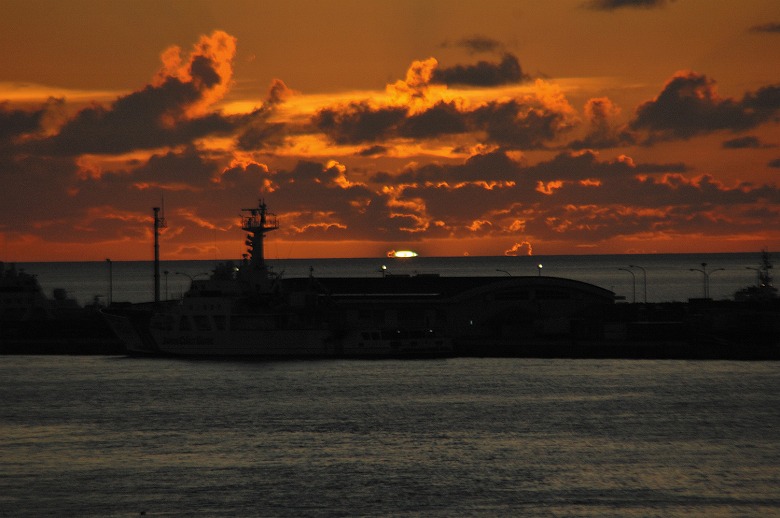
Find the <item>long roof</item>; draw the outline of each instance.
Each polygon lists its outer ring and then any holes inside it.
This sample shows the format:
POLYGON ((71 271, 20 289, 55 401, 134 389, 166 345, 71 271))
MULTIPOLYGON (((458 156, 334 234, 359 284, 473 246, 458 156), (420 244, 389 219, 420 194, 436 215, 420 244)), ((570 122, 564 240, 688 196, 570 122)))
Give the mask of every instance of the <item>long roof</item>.
POLYGON ((397 297, 456 298, 460 295, 481 291, 490 292, 533 288, 577 292, 610 301, 614 301, 614 293, 598 286, 580 281, 565 278, 542 276, 519 276, 515 277, 499 276, 443 277, 435 275, 422 275, 408 276, 389 275, 382 277, 336 277, 283 279, 282 283, 286 290, 295 291, 304 291, 314 285, 319 292, 338 297, 378 296, 397 297))

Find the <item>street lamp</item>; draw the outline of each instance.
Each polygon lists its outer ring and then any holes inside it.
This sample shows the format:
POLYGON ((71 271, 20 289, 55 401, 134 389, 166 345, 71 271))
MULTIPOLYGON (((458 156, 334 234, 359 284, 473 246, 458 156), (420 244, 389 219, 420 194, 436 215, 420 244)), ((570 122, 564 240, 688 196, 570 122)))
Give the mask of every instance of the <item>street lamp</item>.
POLYGON ((631 274, 632 278, 632 294, 633 292, 632 298, 632 302, 636 304, 636 278, 635 274, 632 270, 625 268, 618 268, 618 270, 625 271, 631 274))
POLYGON ((723 268, 718 268, 709 272, 708 273, 706 269, 707 263, 703 262, 702 264, 702 269, 695 268, 691 268, 690 271, 697 271, 703 273, 703 291, 705 300, 710 298, 709 289, 709 279, 710 275, 718 271, 726 270, 723 268))
POLYGON ((191 283, 192 282, 198 277, 204 275, 209 275, 208 272, 200 273, 199 273, 193 275, 183 272, 174 272, 176 276, 177 275, 181 275, 186 277, 190 279, 191 283))
POLYGON ((538 270, 538 275, 540 278, 542 270, 543 266, 540 262, 537 266, 538 270))
POLYGON ((112 266, 112 262, 110 258, 105 258, 108 265, 109 277, 109 287, 108 302, 108 306, 111 306, 112 302, 113 294, 113 281, 112 266))
POLYGON ((629 265, 630 268, 638 268, 642 270, 643 274, 643 286, 644 290, 643 297, 644 303, 647 304, 647 273, 645 268, 641 266, 637 265, 629 265))

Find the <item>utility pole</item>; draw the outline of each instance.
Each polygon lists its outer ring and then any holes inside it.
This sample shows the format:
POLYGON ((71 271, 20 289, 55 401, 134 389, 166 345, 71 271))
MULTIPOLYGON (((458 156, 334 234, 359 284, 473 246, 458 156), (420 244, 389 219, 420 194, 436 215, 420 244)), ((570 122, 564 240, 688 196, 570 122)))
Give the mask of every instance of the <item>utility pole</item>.
POLYGON ((164 215, 160 216, 160 207, 153 207, 154 215, 154 303, 160 303, 160 270, 159 247, 159 237, 160 229, 166 227, 164 215))
POLYGON ((109 288, 107 304, 109 306, 111 306, 113 297, 113 279, 112 266, 112 262, 110 258, 105 258, 108 265, 109 277, 109 288))
POLYGON ((643 285, 644 289, 643 298, 645 305, 647 302, 647 272, 645 268, 641 266, 637 265, 629 265, 630 268, 638 268, 642 270, 643 274, 643 285))
POLYGON ((618 270, 625 271, 631 274, 632 278, 632 303, 636 303, 636 278, 635 274, 632 270, 625 268, 618 268, 618 270))

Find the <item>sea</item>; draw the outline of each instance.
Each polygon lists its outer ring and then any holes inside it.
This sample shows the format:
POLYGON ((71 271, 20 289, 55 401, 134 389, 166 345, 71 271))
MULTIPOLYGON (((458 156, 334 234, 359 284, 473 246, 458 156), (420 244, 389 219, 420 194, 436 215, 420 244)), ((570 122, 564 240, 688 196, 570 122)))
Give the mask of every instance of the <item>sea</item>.
POLYGON ((0 515, 10 517, 132 517, 136 516, 257 517, 502 517, 507 516, 572 517, 780 516, 780 362, 557 360, 506 358, 461 358, 417 360, 342 360, 247 362, 84 356, 0 356, 0 515))
MULTIPOLYGON (((90 356, 0 355, 0 517, 131 517, 135 516, 256 517, 497 517, 510 516, 571 517, 780 516, 780 361, 590 360, 503 358, 245 361, 90 356)), ((759 253, 656 256, 591 256, 303 260, 269 261, 275 272, 284 276, 348 276, 429 273, 445 275, 538 275, 574 278, 613 290, 627 301, 644 301, 645 289, 649 303, 702 297, 708 287, 711 298, 731 298, 736 290, 755 283, 759 253)), ((151 262, 19 263, 15 265, 37 276, 46 291, 60 287, 83 303, 111 295, 114 301, 144 302, 152 299, 151 262)), ((165 298, 178 298, 192 279, 205 275, 215 264, 207 261, 162 262, 161 289, 165 298)))

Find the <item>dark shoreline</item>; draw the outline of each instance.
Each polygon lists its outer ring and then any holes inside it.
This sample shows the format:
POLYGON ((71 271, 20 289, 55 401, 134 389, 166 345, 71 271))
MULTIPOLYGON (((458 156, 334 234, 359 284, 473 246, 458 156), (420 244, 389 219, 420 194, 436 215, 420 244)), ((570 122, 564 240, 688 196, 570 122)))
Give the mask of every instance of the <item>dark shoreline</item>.
MULTIPOLYGON (((557 334, 545 334, 532 326, 521 336, 509 335, 453 337, 455 351, 444 357, 511 357, 534 358, 712 360, 780 360, 780 300, 738 302, 695 299, 688 302, 660 303, 620 303, 606 307, 601 314, 589 314, 571 320, 568 332, 557 334)), ((81 314, 67 318, 17 322, 0 321, 0 355, 127 355, 127 351, 96 310, 85 310, 81 314)))

